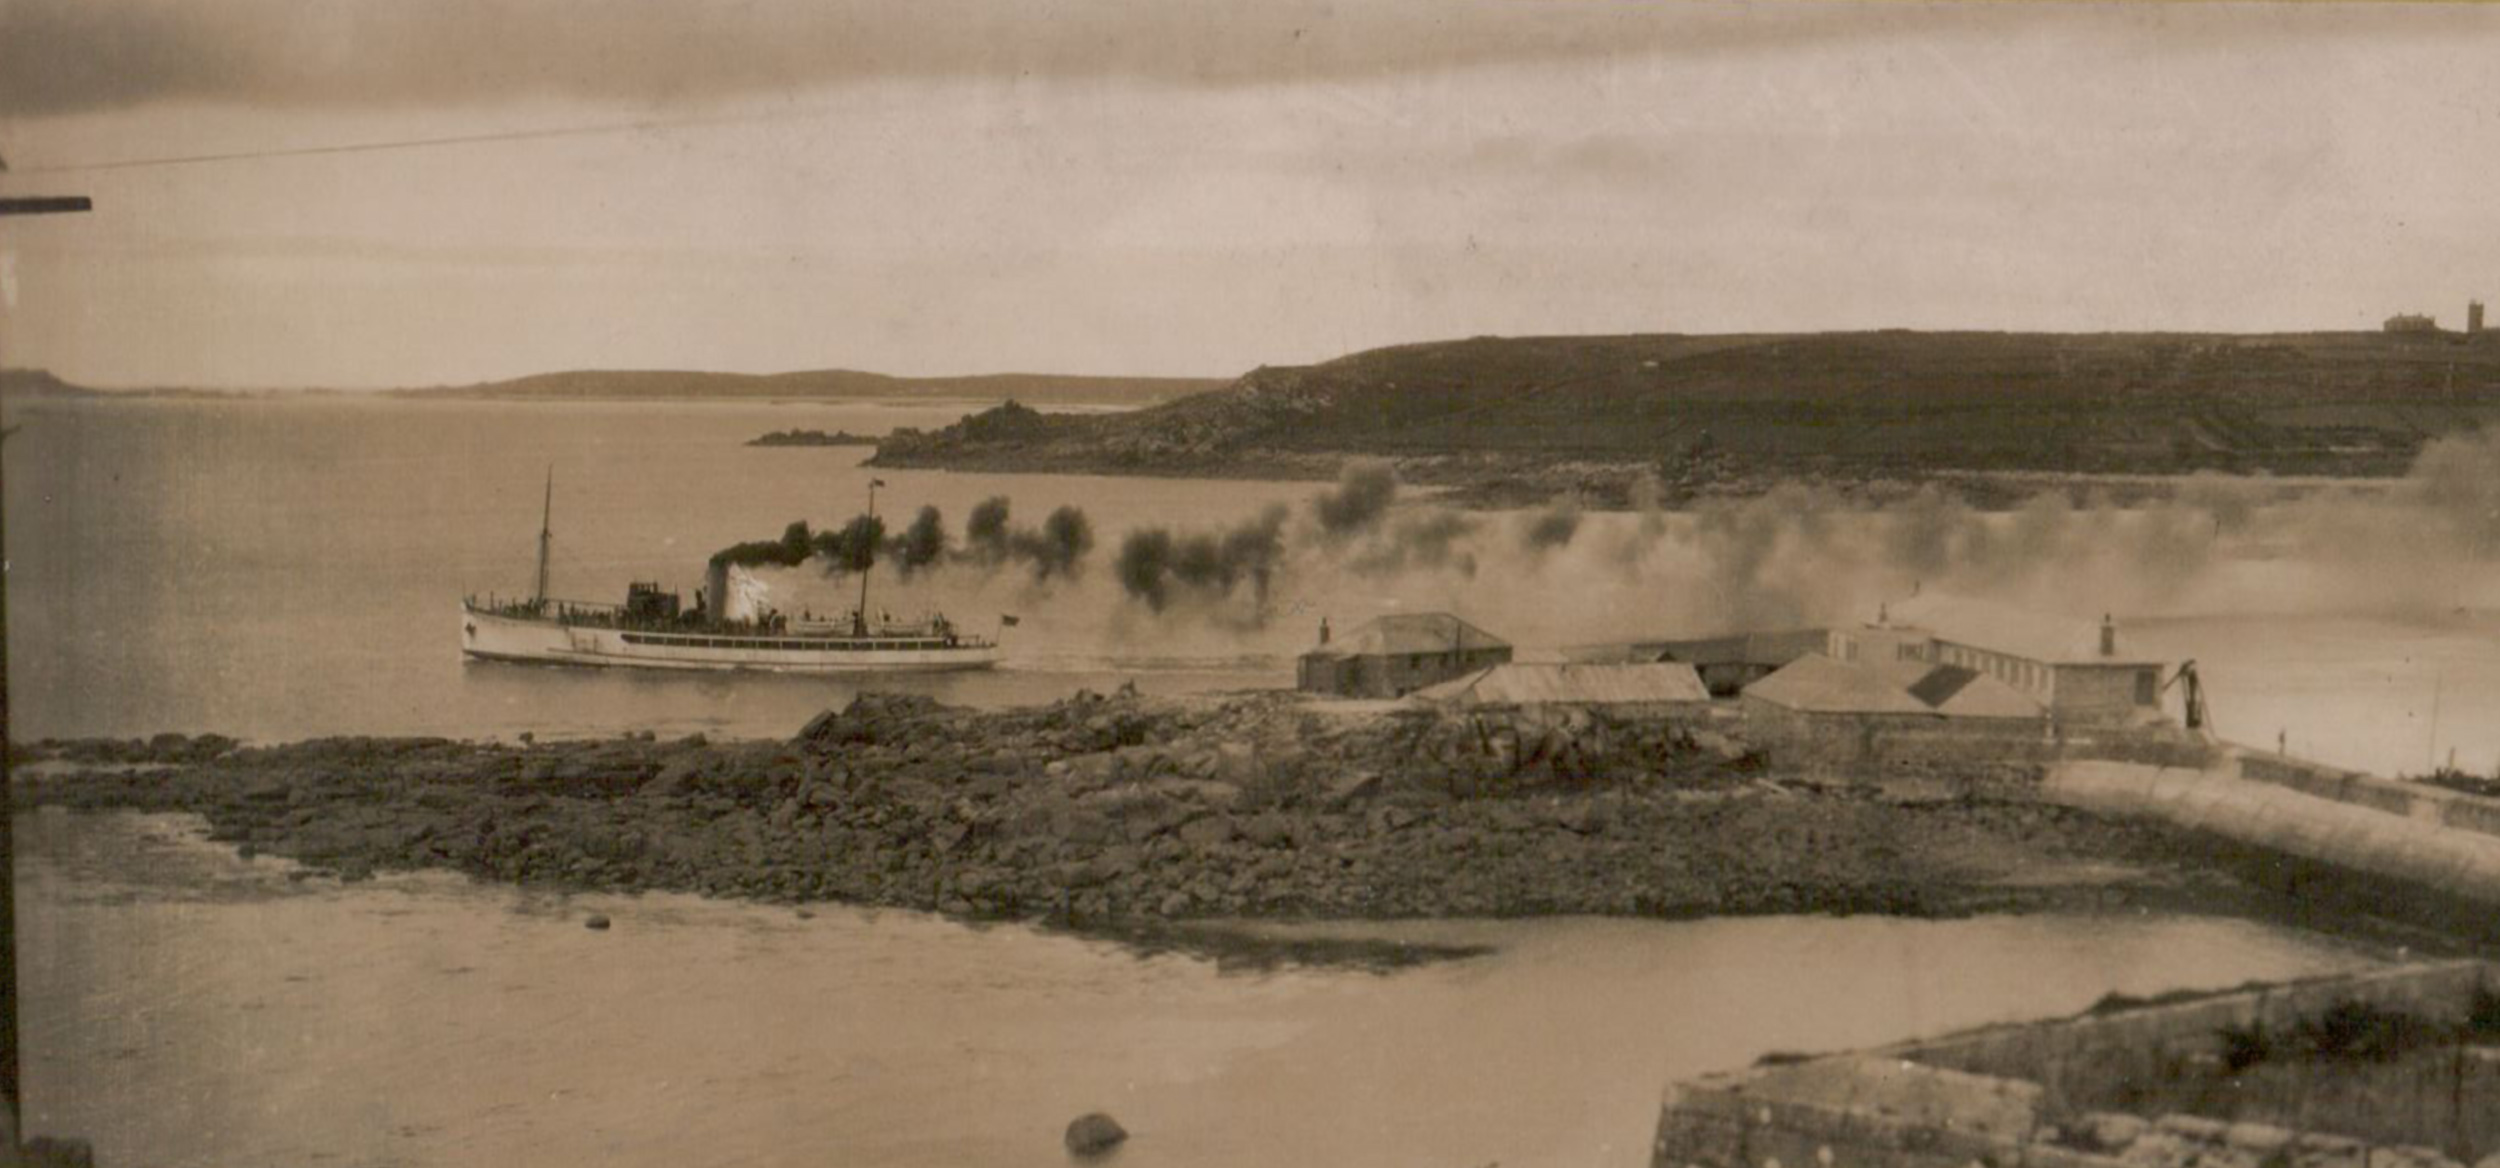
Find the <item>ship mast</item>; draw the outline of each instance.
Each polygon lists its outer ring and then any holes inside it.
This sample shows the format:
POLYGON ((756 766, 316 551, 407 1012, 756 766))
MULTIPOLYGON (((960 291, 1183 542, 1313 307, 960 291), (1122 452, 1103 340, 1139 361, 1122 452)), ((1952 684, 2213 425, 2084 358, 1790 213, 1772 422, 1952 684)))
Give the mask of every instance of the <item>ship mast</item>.
POLYGON ((542 612, 548 599, 549 577, 549 561, 551 544, 552 464, 548 470, 542 516, 542 530, 540 534, 533 607, 542 612))
MULTIPOLYGON (((863 558, 859 603, 856 615, 855 634, 864 636, 868 633, 867 611, 870 578, 872 574, 876 550, 873 544, 862 550, 863 558)), ((881 479, 872 478, 868 486, 867 518, 873 522, 875 516, 875 490, 884 485, 881 479)), ((872 522, 864 531, 874 531, 872 522)))

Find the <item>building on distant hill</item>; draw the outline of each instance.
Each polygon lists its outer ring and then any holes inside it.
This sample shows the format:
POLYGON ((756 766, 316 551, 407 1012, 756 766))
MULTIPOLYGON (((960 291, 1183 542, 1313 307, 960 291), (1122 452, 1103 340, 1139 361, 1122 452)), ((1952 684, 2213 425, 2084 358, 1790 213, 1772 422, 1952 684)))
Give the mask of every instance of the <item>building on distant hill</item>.
POLYGON ((2485 307, 2480 300, 2469 301, 2466 330, 2468 335, 2478 335, 2483 331, 2485 307))
POLYGON ((1662 662, 1628 663, 1509 663, 1498 665, 1417 691, 1416 698, 1462 706, 1570 706, 1599 707, 1620 712, 1664 713, 1707 705, 1711 697, 1690 665, 1662 662))
POLYGON ((2044 614, 1986 601, 1929 592, 1887 605, 1870 625, 1833 634, 1839 657, 1870 662, 1955 667, 1992 677, 2045 707, 2050 716, 2063 723, 2124 722, 2159 716, 2164 662, 2121 650, 2117 625, 2107 615, 2098 621, 2044 614))
POLYGON ((2393 334, 2410 333, 2432 333, 2438 331, 2438 326, 2434 317, 2427 314, 2398 314, 2388 318, 2384 323, 2383 328, 2385 332, 2393 334))
POLYGON ((1303 692, 1352 697, 1397 697, 1513 660, 1510 643, 1448 612, 1385 615, 1361 626, 1342 638, 1332 638, 1326 620, 1321 623, 1321 643, 1298 658, 1296 687, 1303 692))

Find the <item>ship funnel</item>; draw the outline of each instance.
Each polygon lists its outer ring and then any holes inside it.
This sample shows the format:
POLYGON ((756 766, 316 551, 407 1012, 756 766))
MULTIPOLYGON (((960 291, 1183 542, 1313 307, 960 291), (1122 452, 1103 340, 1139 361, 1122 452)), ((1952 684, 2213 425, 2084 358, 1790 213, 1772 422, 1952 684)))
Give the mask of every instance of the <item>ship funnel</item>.
POLYGON ((724 620, 729 596, 728 574, 730 569, 725 561, 715 559, 709 565, 701 604, 704 620, 717 623, 724 620))
POLYGON ((764 580, 748 572, 741 567, 733 565, 728 570, 728 592, 724 607, 725 618, 734 622, 753 622, 763 620, 770 609, 770 590, 764 580))

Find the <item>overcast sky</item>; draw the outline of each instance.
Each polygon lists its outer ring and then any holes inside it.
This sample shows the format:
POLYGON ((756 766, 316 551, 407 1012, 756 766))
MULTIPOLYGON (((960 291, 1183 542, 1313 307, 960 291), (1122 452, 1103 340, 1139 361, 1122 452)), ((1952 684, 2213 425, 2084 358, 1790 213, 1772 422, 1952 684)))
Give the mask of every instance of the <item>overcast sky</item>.
POLYGON ((95 384, 364 387, 458 383, 568 368, 867 369, 909 374, 1033 371, 1224 376, 1386 344, 1466 335, 1905 327, 2075 330, 2355 328, 2407 309, 2459 324, 2468 295, 2500 299, 2500 6, 1779 4, 877 0, 0 0, 0 191, 92 194, 93 215, 13 219, 0 226, 0 341, 7 361, 95 384), (98 163, 501 136, 430 146, 92 169, 98 163))

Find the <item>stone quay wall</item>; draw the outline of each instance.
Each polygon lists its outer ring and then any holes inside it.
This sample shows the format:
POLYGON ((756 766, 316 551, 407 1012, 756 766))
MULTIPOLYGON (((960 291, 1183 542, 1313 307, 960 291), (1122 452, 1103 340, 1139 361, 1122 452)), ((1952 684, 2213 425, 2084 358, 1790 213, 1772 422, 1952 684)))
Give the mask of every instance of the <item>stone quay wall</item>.
POLYGON ((2459 1014, 2479 987, 2500 985, 2500 966, 2462 961, 2291 983, 2055 1021, 1998 1027, 1849 1054, 1774 1062, 1669 1087, 1652 1148, 1652 1168, 2210 1168, 2442 1168, 2456 1163, 2428 1147, 2372 1145, 2330 1132, 2294 1132, 2266 1124, 2224 1122, 2199 1116, 2078 1113, 2062 1102, 2079 1088, 2152 1075, 2161 1060, 2215 1055, 2223 1026, 2287 1027, 2343 1001, 2361 1001, 2424 1015, 2459 1014))
POLYGON ((2500 799, 2483 798, 2422 783, 2394 780, 2283 756, 2244 752, 2237 759, 2240 776, 2248 780, 2285 787, 2314 797, 2359 806, 2459 830, 2500 837, 2500 799))
MULTIPOLYGON (((2385 806, 2314 795, 2293 787, 2246 779, 2229 769, 2191 770, 2094 761, 2063 763, 2051 768, 2041 796, 2053 803, 2104 814, 2148 818, 2225 840, 2235 845, 2288 856, 2331 870, 2405 884, 2484 909, 2500 904, 2500 837, 2458 828, 2431 814, 2394 814, 2385 806)), ((2347 787, 2354 794, 2374 797, 2376 785, 2347 787)))

